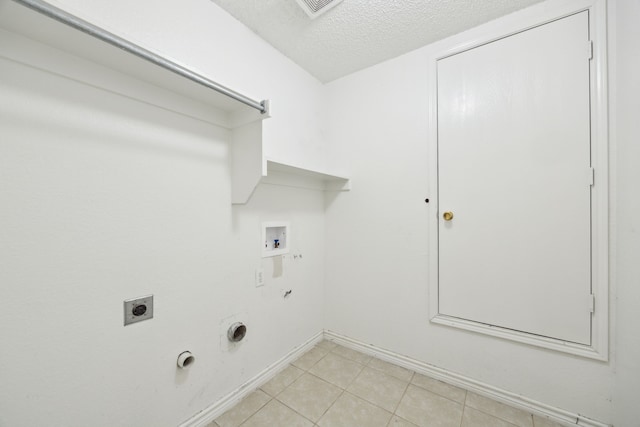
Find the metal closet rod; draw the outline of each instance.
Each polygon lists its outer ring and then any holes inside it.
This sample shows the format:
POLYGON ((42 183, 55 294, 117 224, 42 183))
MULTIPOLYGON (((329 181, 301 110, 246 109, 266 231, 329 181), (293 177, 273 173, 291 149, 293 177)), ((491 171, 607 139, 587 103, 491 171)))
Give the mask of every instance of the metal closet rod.
POLYGON ((236 100, 259 111, 263 114, 268 113, 267 100, 256 101, 190 70, 180 65, 105 30, 45 2, 40 0, 13 0, 16 2, 78 30, 83 32, 163 68, 236 100))

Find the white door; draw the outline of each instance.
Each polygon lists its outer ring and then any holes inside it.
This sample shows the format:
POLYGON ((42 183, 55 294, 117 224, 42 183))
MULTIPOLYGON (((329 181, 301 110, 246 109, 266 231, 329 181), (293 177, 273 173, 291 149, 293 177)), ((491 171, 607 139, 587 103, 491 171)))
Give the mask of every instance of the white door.
POLYGON ((589 50, 589 17, 586 11, 438 60, 437 72, 438 98, 439 312, 444 315, 581 344, 590 344, 591 314, 589 304, 591 289, 591 224, 589 50), (443 218, 445 211, 454 214, 450 221, 443 218))

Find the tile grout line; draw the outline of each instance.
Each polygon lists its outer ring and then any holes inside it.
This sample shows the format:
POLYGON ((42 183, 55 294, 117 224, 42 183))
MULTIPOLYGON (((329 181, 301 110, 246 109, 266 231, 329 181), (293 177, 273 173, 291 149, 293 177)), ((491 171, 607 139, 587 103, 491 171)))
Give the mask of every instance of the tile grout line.
POLYGON ((462 414, 460 422, 460 427, 462 427, 462 425, 464 421, 464 414, 467 406, 466 403, 468 392, 469 391, 465 390, 465 395, 462 404, 462 414))
POLYGON ((317 424, 317 423, 310 419, 293 408, 292 408, 285 403, 276 399, 278 402, 279 403, 291 410, 296 414, 307 420, 313 424, 315 427, 317 424))
POLYGON ((256 414, 268 404, 273 399, 270 395, 263 391, 261 392, 268 396, 269 396, 269 400, 267 401, 262 405, 255 411, 249 415, 249 417, 240 423, 237 427, 241 427, 243 425, 256 414))
POLYGON ((318 420, 319 422, 324 416, 335 404, 347 391, 347 387, 352 384, 355 380, 361 373, 365 366, 353 360, 334 353, 332 349, 327 355, 332 353, 336 356, 360 365, 361 367, 358 373, 350 383, 344 388, 341 387, 331 382, 317 376, 310 372, 307 372, 311 375, 319 379, 337 387, 341 389, 342 391, 323 413, 318 420))
POLYGON ((318 420, 317 424, 325 415, 335 404, 346 391, 346 390, 343 389, 342 391, 337 397, 329 406, 323 413, 318 420))
POLYGON ((327 350, 327 353, 326 353, 315 362, 307 369, 305 369, 299 366, 293 365, 293 363, 289 364, 296 367, 302 370, 305 372, 307 372, 317 364, 329 354, 333 351, 332 350, 328 350, 324 348, 320 347, 316 344, 313 348, 306 353, 305 353, 299 358, 294 361, 295 362, 314 349, 318 349, 327 350))
MULTIPOLYGON (((323 415, 327 412, 344 393, 347 393, 372 405, 387 412, 391 412, 392 417, 391 418, 388 425, 389 425, 394 416, 398 417, 404 420, 404 418, 400 417, 396 412, 410 385, 433 394, 440 397, 462 406, 463 413, 467 394, 467 390, 461 389, 465 391, 465 399, 462 403, 449 398, 433 391, 420 386, 412 382, 417 372, 406 369, 411 373, 411 377, 407 380, 407 384, 400 399, 392 412, 365 398, 348 391, 347 389, 358 377, 367 366, 378 373, 381 373, 389 376, 401 381, 405 381, 403 379, 377 368, 369 365, 375 360, 381 360, 371 356, 365 365, 351 358, 338 354, 333 351, 340 346, 336 346, 326 354, 323 358, 329 354, 333 354, 338 357, 359 364, 363 366, 356 377, 343 389, 339 386, 312 373, 307 371, 311 375, 319 379, 342 389, 343 391, 333 403, 328 408, 323 415)), ((320 362, 321 358, 316 364, 320 362)), ((363 354, 365 353, 357 352, 363 354)), ((396 366, 398 365, 390 364, 396 366)), ((462 417, 461 422, 462 424, 462 417)))
POLYGON ((391 413, 393 419, 393 415, 395 415, 395 411, 399 405, 400 401, 406 392, 406 390, 411 382, 411 380, 415 374, 415 372, 411 371, 411 376, 406 385, 402 395, 400 399, 396 405, 394 411, 389 411, 388 409, 384 408, 376 403, 371 401, 364 397, 358 395, 348 390, 348 387, 353 384, 362 373, 367 367, 379 373, 383 374, 388 375, 393 378, 400 381, 404 381, 394 376, 372 367, 368 364, 375 358, 370 357, 367 364, 363 364, 352 359, 349 359, 343 356, 337 355, 353 362, 360 364, 362 367, 356 376, 347 386, 344 390, 344 392, 354 397, 370 404, 386 412, 391 413))
MULTIPOLYGON (((472 406, 468 406, 466 402, 469 391, 465 389, 465 397, 463 406, 462 417, 460 427, 461 427, 464 419, 464 414, 467 407, 471 409, 479 412, 490 417, 495 418, 508 424, 514 427, 523 427, 513 423, 512 422, 501 417, 493 414, 489 414, 489 413, 477 408, 475 408, 472 406)), ((532 417, 532 422, 531 427, 534 427, 533 420, 533 414, 528 414, 532 417)))
MULTIPOLYGON (((298 415, 311 422, 314 426, 318 424, 312 420, 295 409, 291 407, 284 402, 279 400, 280 399, 273 398, 279 403, 291 410, 298 415)), ((293 383, 283 389, 281 393, 293 384, 293 383)))
POLYGON ((406 395, 407 391, 409 387, 412 383, 411 382, 416 374, 416 372, 412 371, 413 372, 405 389, 395 408, 390 421, 389 422, 388 426, 390 426, 393 419, 393 415, 404 420, 404 418, 400 417, 401 416, 397 414, 397 411, 402 401, 406 395))
POLYGON ((303 370, 304 373, 293 382, 283 389, 279 394, 283 392, 298 380, 305 373, 326 383, 332 385, 341 389, 342 391, 337 398, 333 400, 329 406, 322 414, 317 421, 313 421, 293 408, 292 408, 285 403, 277 399, 279 403, 283 404, 285 406, 312 423, 314 426, 318 426, 318 423, 326 413, 335 403, 344 392, 345 390, 338 386, 332 383, 309 372, 311 368, 317 364, 329 354, 333 352, 330 349, 326 354, 322 356, 319 360, 306 370, 304 370, 298 367, 299 369, 303 370))
MULTIPOLYGON (((392 411, 389 410, 383 407, 376 403, 371 401, 364 397, 358 395, 353 392, 350 391, 345 389, 344 392, 373 406, 384 411, 393 414, 391 415, 395 415, 395 409, 396 411, 398 404, 399 406, 400 401, 396 404, 396 408, 392 411)), ((404 396, 404 392, 403 391, 403 396, 399 399, 401 400, 404 396)), ((406 392, 406 387, 405 390, 406 392)))
POLYGON ((412 383, 412 381, 416 374, 417 373, 413 372, 403 392, 401 397, 398 402, 395 406, 393 413, 395 416, 397 411, 400 405, 400 404, 405 396, 407 391, 409 387, 412 383))
POLYGON ((312 423, 315 427, 318 423, 310 419, 285 403, 276 398, 288 388, 297 381, 300 377, 306 373, 328 384, 333 385, 341 389, 342 391, 323 413, 318 420, 318 422, 330 408, 334 405, 338 398, 344 394, 345 390, 338 386, 315 375, 309 371, 317 364, 329 354, 331 354, 333 349, 329 350, 325 348, 316 346, 313 348, 321 348, 328 351, 322 357, 307 369, 304 369, 291 363, 289 366, 293 366, 301 370, 303 374, 276 394, 276 396, 272 396, 260 388, 257 389, 268 396, 269 400, 266 402, 255 411, 245 420, 236 426, 232 427, 241 427, 247 423, 251 418, 273 400, 275 400, 279 403, 288 408, 298 415, 312 423))
MULTIPOLYGON (((328 352, 323 358, 327 356, 328 354, 332 354, 338 357, 357 364, 361 366, 360 370, 358 372, 350 382, 343 388, 331 382, 317 376, 311 372, 307 372, 308 374, 313 376, 321 380, 337 387, 341 389, 342 391, 323 413, 318 420, 318 423, 324 416, 335 404, 345 393, 348 393, 347 389, 356 379, 359 376, 366 366, 366 365, 349 358, 345 357, 334 352, 334 350, 339 347, 337 345, 333 349, 328 352)), ((315 425, 318 425, 316 421, 315 425)))
MULTIPOLYGON (((501 404, 509 408, 518 410, 523 412, 531 417, 531 426, 521 426, 510 421, 500 416, 486 412, 482 409, 471 406, 468 407, 472 409, 487 415, 505 422, 515 427, 534 427, 533 414, 529 413, 518 408, 513 407, 496 401, 492 399, 488 398, 494 402, 501 404)), ((465 407, 467 407, 466 402, 466 396, 465 399, 465 407)), ((467 395, 469 392, 467 390, 467 395)))
POLYGON ((402 381, 406 381, 404 379, 400 378, 397 376, 370 365, 374 360, 377 360, 382 362, 405 370, 412 373, 411 378, 410 376, 409 381, 410 383, 416 373, 415 371, 405 368, 383 360, 376 357, 371 357, 370 361, 367 364, 368 367, 377 371, 377 372, 381 372, 402 381))
MULTIPOLYGON (((291 363, 290 366, 293 366, 301 370, 303 373, 290 384, 281 390, 277 395, 281 394, 287 389, 301 378, 305 373, 311 375, 315 377, 316 376, 312 374, 308 371, 327 355, 331 352, 329 351, 321 357, 318 361, 311 365, 308 369, 304 369, 291 363)), ((273 399, 275 399, 280 403, 291 410, 298 415, 311 422, 315 426, 318 424, 296 410, 296 409, 292 408, 284 402, 281 401, 274 396, 273 399)), ((317 343, 310 351, 314 348, 323 348, 319 347, 317 343)), ((304 356, 303 354, 300 358, 304 356)))
MULTIPOLYGON (((414 385, 413 386, 442 398, 459 405, 465 406, 465 404, 461 402, 455 400, 436 392, 414 383, 410 383, 410 385, 414 385)), ((468 390, 457 387, 462 390, 465 391, 465 403, 466 401, 466 397, 468 390)), ((443 382, 441 381, 431 377, 427 377, 433 380, 443 382)), ((442 382, 445 384, 449 385, 453 387, 456 387, 449 384, 442 382)))

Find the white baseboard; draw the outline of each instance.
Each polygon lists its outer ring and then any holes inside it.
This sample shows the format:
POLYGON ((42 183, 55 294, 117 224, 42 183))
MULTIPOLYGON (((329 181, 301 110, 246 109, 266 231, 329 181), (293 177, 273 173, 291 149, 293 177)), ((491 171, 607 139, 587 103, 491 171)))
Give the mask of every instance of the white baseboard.
POLYGON ((416 372, 442 381, 490 398, 495 400, 551 420, 568 427, 574 426, 591 427, 610 427, 610 425, 593 420, 578 414, 572 413, 540 402, 487 384, 449 371, 403 355, 352 339, 334 332, 326 330, 323 338, 344 346, 416 372))
POLYGON ((283 357, 253 377, 236 389, 180 425, 179 427, 204 427, 213 421, 249 394, 263 385, 285 368, 293 361, 309 350, 324 338, 322 331, 314 335, 301 345, 292 350, 283 357))
POLYGON ((442 381, 493 399, 506 404, 549 419, 567 427, 577 426, 584 427, 610 427, 610 425, 567 411, 534 400, 449 371, 403 355, 384 349, 327 330, 318 333, 246 382, 236 389, 180 425, 179 427, 204 427, 209 423, 213 421, 249 394, 267 382, 293 361, 309 350, 324 338, 349 348, 442 381))

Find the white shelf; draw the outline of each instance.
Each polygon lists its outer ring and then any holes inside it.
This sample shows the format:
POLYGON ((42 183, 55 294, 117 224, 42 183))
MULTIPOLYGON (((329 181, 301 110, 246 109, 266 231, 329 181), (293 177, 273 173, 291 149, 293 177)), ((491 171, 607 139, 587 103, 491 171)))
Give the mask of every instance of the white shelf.
POLYGON ((309 178, 325 182, 327 184, 335 184, 340 187, 342 187, 349 183, 349 178, 337 175, 324 171, 315 170, 291 165, 273 160, 267 159, 267 169, 269 173, 273 173, 273 172, 309 178))
POLYGON ((232 157, 232 204, 246 204, 259 184, 287 186, 322 191, 350 191, 350 181, 347 177, 320 170, 306 168, 300 165, 294 165, 278 160, 267 158, 263 155, 262 134, 262 122, 255 122, 239 127, 233 131, 233 140, 231 145, 232 157))
POLYGON ((262 121, 269 116, 226 96, 186 79, 95 38, 11 1, 5 1, 0 16, 0 60, 6 60, 54 74, 97 88, 211 123, 230 130, 232 204, 246 204, 259 184, 280 185, 326 191, 348 191, 350 184, 349 179, 326 171, 308 169, 302 166, 265 158, 263 147, 263 130, 262 121))
POLYGON ((271 160, 267 160, 267 175, 261 179, 261 183, 276 185, 281 185, 325 191, 350 191, 350 180, 346 177, 337 175, 324 171, 309 169, 271 160))

